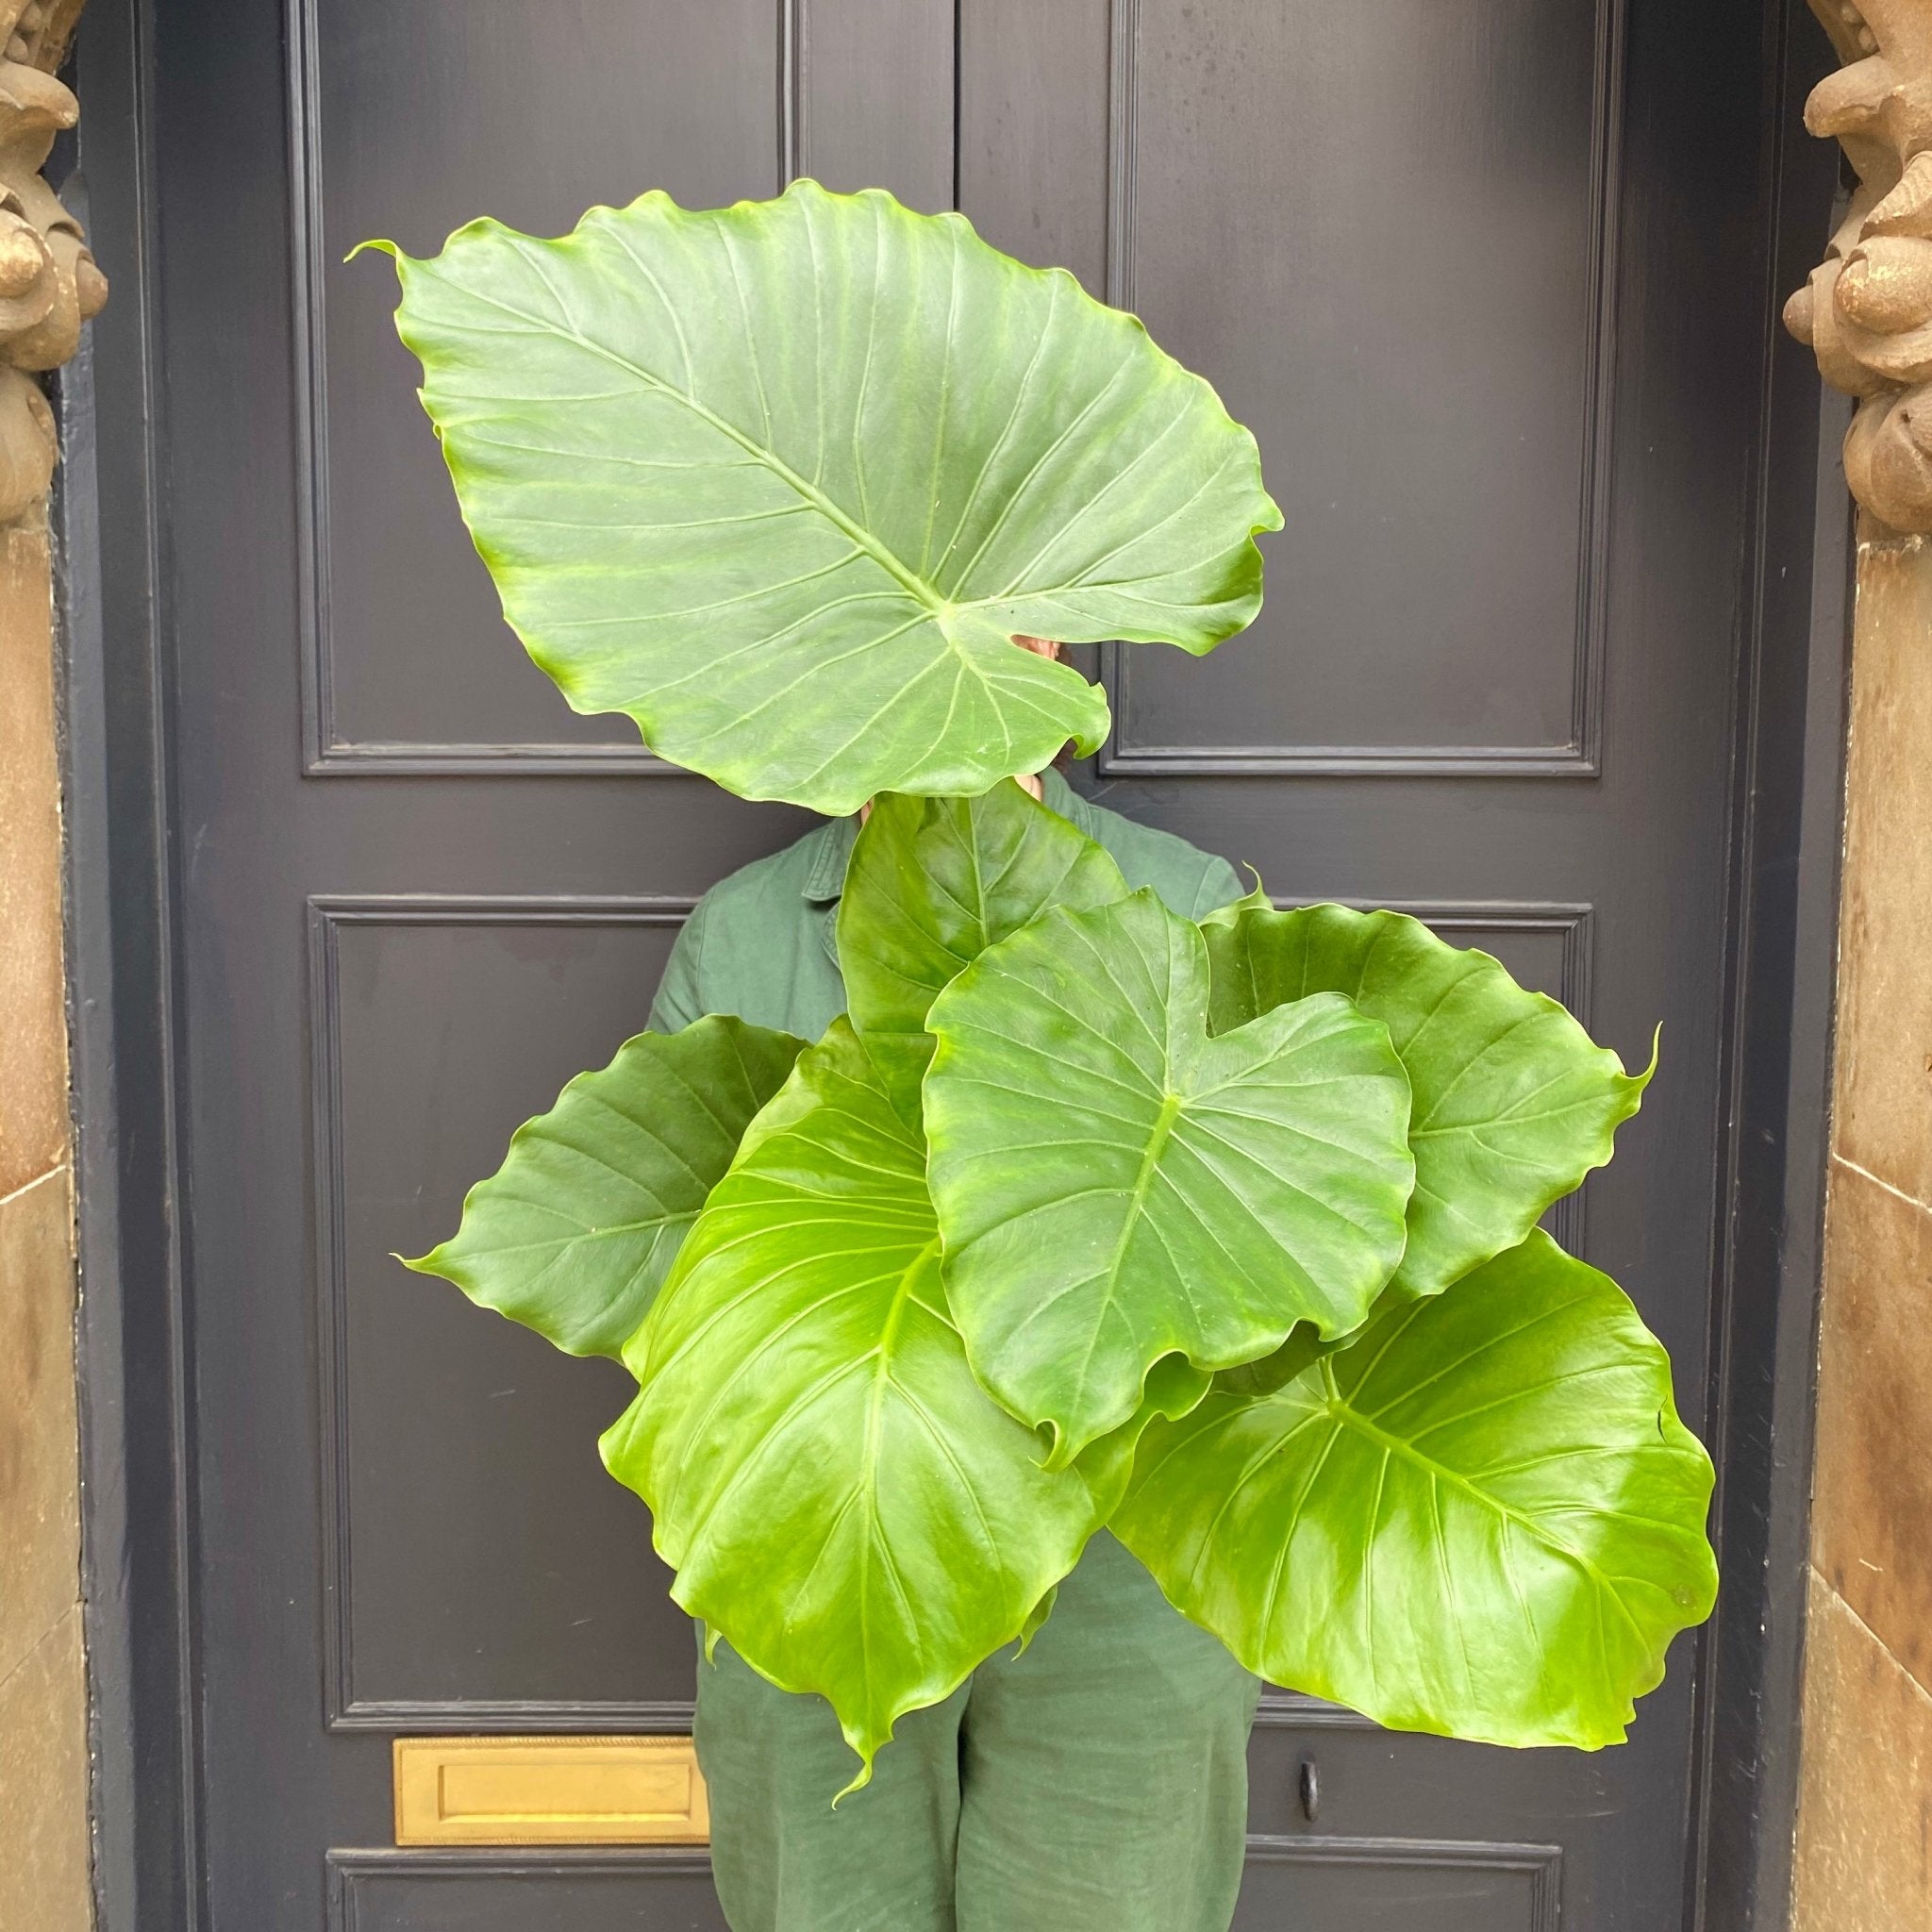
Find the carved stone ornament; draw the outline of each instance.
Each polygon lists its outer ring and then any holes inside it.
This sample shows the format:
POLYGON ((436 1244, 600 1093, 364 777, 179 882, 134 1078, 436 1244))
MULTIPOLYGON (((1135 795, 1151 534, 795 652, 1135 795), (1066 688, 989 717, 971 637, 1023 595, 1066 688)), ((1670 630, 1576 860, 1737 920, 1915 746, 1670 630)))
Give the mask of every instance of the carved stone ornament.
POLYGON ((56 425, 37 375, 60 365, 75 352, 82 325, 107 301, 108 284, 88 250, 78 223, 69 214, 40 174, 57 135, 76 124, 79 106, 73 92, 53 75, 65 52, 84 0, 0 0, 0 525, 13 523, 41 502, 49 485, 58 453, 56 425))
POLYGON ((1843 449, 1848 484, 1858 502, 1886 524, 1905 532, 1932 532, 1932 0, 1808 0, 1847 65, 1817 85, 1806 105, 1806 125, 1815 136, 1839 138, 1860 178, 1848 216, 1828 245, 1825 258, 1783 310, 1790 332, 1814 349, 1824 379, 1861 399, 1843 449))

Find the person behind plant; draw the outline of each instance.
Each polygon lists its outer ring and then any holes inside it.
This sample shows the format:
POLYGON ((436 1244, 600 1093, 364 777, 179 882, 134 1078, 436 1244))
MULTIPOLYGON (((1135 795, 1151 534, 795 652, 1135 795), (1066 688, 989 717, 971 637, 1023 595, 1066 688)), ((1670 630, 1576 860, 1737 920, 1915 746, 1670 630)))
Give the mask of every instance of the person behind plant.
POLYGON ((743 1932, 1226 1932, 1240 1882, 1244 1744, 1262 1674, 1384 1724, 1504 1746, 1618 1744, 1676 1637, 1712 1607, 1711 1460, 1674 1411, 1669 1357, 1622 1289, 1536 1224, 1610 1155, 1647 1084, 1560 1006, 1403 913, 1251 903, 1197 925, 1238 893, 1226 864, 1085 804, 1043 765, 1110 728, 1104 696, 1073 671, 1010 650, 1016 630, 1212 650, 1260 608, 1259 535, 1281 526, 1251 435, 1130 318, 981 243, 963 221, 797 182, 774 202, 689 212, 655 192, 548 242, 473 222, 431 262, 403 257, 400 319, 467 518, 529 651, 582 712, 625 712, 659 758, 828 822, 708 895, 672 957, 650 1031, 572 1081, 466 1198, 458 1235, 412 1262, 573 1353, 622 1359, 639 1394, 602 1438, 607 1469, 648 1504, 677 1597, 708 1625, 696 1717, 725 1911, 743 1932), (1003 790, 1030 773, 1051 812, 1003 790))
MULTIPOLYGON (((774 1688, 720 1641, 709 1663, 700 1658, 695 1742, 709 1794, 715 1881, 733 1932, 1224 1932, 1240 1888, 1246 1814, 1246 1745, 1259 1687, 1219 1641, 1174 1609, 1145 1569, 1105 1529, 1094 1538, 1031 1643, 994 1655, 942 1704, 903 1717, 869 1784, 832 1806, 851 1774, 851 1754, 827 1704, 774 1688)), ((838 903, 859 821, 834 820, 721 882, 701 901, 675 946, 650 1014, 651 1028, 670 1032, 716 1011, 814 1040, 845 1007, 834 940, 838 903)), ((1021 783, 1109 852, 1132 888, 1152 887, 1174 911, 1195 920, 1241 894, 1229 863, 1083 800, 1051 769, 1021 783)), ((1021 646, 1055 658, 1057 643, 1019 637, 1021 646)))

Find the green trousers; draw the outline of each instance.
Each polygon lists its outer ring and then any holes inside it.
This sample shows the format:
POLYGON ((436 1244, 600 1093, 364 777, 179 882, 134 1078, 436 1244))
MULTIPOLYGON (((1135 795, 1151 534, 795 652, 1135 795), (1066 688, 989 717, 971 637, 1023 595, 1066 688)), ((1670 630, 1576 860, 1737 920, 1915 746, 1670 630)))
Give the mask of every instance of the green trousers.
POLYGON ((1110 1535, 1100 1534, 1060 1589, 1054 1612, 1024 1654, 1002 1651, 942 1705, 908 1715, 877 1757, 872 1783, 831 1806, 857 1767, 826 1703, 774 1689, 721 1642, 712 1664, 700 1663, 695 1743, 709 1793, 716 1883, 732 1932, 1227 1932, 1240 1886, 1246 1822, 1246 1744, 1259 1687, 1218 1641, 1173 1610, 1144 1570, 1110 1535))

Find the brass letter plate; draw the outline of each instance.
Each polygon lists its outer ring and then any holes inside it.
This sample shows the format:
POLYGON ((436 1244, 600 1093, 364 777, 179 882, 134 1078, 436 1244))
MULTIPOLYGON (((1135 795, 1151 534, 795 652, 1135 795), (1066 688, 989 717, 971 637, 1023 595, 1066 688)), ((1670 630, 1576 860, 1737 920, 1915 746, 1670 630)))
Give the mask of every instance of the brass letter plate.
POLYGON ((689 1736, 398 1737, 393 1743, 394 1822, 397 1845, 475 1845, 704 1843, 709 1840, 707 1794, 689 1736))

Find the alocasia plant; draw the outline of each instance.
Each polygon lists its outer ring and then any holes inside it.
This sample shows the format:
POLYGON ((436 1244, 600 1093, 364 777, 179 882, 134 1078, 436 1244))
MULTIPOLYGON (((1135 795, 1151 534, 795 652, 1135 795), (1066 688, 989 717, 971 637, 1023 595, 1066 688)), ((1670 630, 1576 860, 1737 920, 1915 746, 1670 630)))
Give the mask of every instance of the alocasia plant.
POLYGON ((1194 924, 1128 887, 1108 854, 1010 781, 1106 732, 1104 695, 1013 635, 1214 647, 1259 608, 1258 532, 1278 526, 1251 437, 1130 318, 982 244, 964 221, 798 183, 774 202, 694 213, 656 193, 542 242, 479 221, 402 273, 400 321, 467 520, 524 643, 577 708, 628 713, 655 751, 741 793, 869 816, 854 845, 837 926, 849 1012, 811 1045, 727 1016, 633 1039, 520 1131, 450 1240, 414 1263, 573 1352, 621 1356, 639 1393, 602 1442, 608 1467, 646 1500, 677 1600, 774 1682, 828 1699, 866 1774, 897 1721, 1037 1627, 1091 1536, 1109 1525, 1180 1607, 1257 1671, 1402 1726, 1511 1744, 1614 1742, 1715 1591, 1708 1457, 1674 1411, 1668 1359, 1622 1291, 1537 1229, 1543 1212, 1606 1159, 1644 1089, 1559 1006, 1403 915, 1244 900, 1194 924))
POLYGON ((538 242, 484 220, 459 230, 433 260, 398 256, 402 338, 425 363, 425 391, 465 515, 515 629, 575 709, 629 713, 655 752, 741 793, 850 813, 879 791, 966 794, 1047 763, 1069 739, 1094 750, 1108 724, 1105 699, 1072 669, 1011 648, 1010 635, 1166 641, 1203 653, 1254 619, 1262 572, 1253 533, 1280 526, 1250 436, 1232 423, 1212 390, 1153 345, 1138 320, 1091 301, 1066 271, 1039 273, 984 245, 960 216, 918 217, 879 190, 842 198, 802 181, 774 202, 692 212, 654 192, 623 210, 592 209, 570 237, 538 242))

